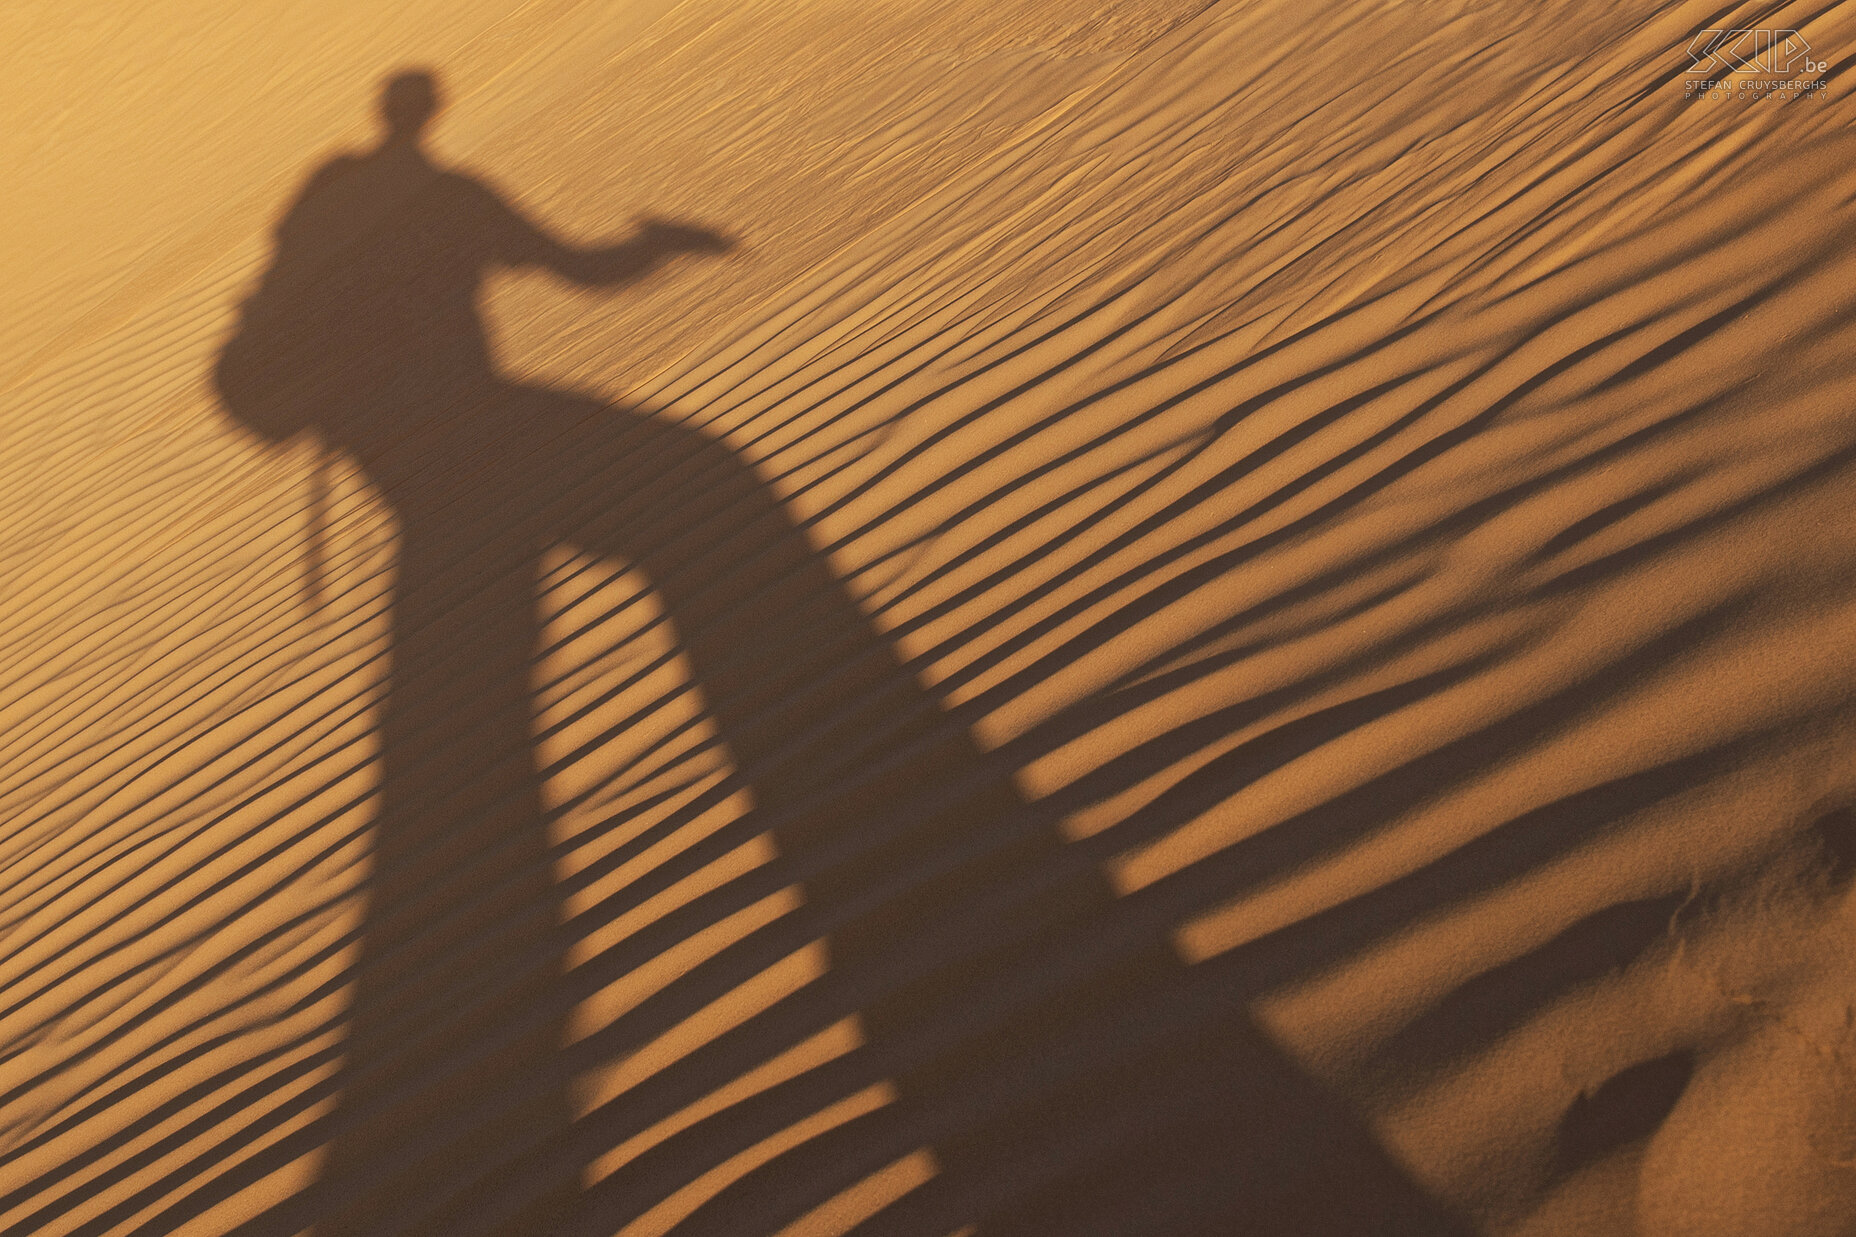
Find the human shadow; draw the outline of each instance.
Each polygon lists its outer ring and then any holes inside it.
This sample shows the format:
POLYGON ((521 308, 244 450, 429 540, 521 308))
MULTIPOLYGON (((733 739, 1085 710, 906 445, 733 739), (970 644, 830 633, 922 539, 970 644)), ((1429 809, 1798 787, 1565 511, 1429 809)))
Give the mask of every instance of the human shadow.
MULTIPOLYGON (((433 165, 420 141, 439 104, 433 76, 407 72, 384 86, 381 143, 318 169, 277 226, 273 259, 214 370, 223 405, 242 424, 275 443, 309 431, 364 470, 398 522, 390 678, 382 707, 378 812, 338 1105, 318 1129, 329 1150, 316 1188, 277 1211, 270 1228, 348 1235, 611 1232, 779 1127, 883 1079, 898 1101, 748 1175, 691 1215, 686 1232, 772 1232, 914 1144, 931 1146, 939 1176, 870 1222, 876 1231, 920 1232, 976 1223, 982 1233, 1456 1233, 1350 1115, 1270 1046, 1240 1006, 1187 981, 1160 930, 1123 940, 1112 891, 895 654, 765 482, 721 441, 647 412, 509 380, 497 372, 477 304, 482 278, 494 266, 543 268, 580 284, 618 288, 683 255, 723 253, 731 242, 705 229, 653 220, 619 243, 583 248, 547 235, 474 178, 433 165), (560 545, 632 565, 654 588, 709 716, 780 855, 769 879, 799 881, 805 911, 684 979, 667 1000, 696 1008, 815 932, 828 938, 831 975, 626 1097, 576 1120, 568 1085, 590 1053, 634 1047, 615 1031, 563 1050, 577 984, 565 964, 568 927, 534 752, 538 565, 560 545), (666 1110, 690 1103, 849 1013, 866 1040, 843 1068, 813 1070, 696 1122, 583 1193, 580 1169, 666 1110)), ((648 1002, 624 1026, 642 1035, 672 1021, 648 1002)), ((686 936, 715 922, 701 901, 674 923, 686 936)))

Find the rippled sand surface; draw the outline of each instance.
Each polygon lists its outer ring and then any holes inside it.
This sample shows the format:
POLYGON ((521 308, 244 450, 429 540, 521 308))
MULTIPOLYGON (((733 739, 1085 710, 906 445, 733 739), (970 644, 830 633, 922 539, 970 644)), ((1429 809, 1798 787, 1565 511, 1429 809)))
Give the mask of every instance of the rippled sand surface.
POLYGON ((0 1233, 501 1237, 1395 1234, 1843 1237, 1856 1230, 1856 530, 1856 179, 1851 6, 1583 0, 779 0, 8 0, 0 24, 0 720, 0 1233), (578 254, 672 220, 687 244, 629 282, 492 264, 478 300, 494 370, 470 377, 467 297, 446 312, 408 270, 477 231, 358 191, 300 229, 332 157, 374 148, 380 82, 413 66, 444 91, 426 149, 578 254), (220 357, 248 297, 296 269, 329 296, 258 352, 283 422, 222 403, 220 357), (1696 89, 1692 65, 1723 30, 1796 31, 1798 98, 1696 89))

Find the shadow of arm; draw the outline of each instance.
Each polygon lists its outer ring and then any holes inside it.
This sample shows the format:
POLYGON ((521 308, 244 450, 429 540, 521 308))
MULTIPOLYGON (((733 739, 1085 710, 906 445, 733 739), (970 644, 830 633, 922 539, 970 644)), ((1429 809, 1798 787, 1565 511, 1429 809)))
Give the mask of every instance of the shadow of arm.
POLYGON ((571 281, 589 286, 612 287, 639 280, 680 254, 722 254, 735 247, 732 238, 704 228, 655 219, 645 219, 632 237, 611 245, 581 248, 538 234, 532 261, 571 281))

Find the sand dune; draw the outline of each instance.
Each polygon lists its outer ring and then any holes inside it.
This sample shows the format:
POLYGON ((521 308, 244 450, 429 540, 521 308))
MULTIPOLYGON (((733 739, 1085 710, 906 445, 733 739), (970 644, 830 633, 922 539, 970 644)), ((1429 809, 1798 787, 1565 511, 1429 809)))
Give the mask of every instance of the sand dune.
POLYGON ((1845 508, 1856 469, 1856 196, 1847 5, 1388 0, 721 4, 718 0, 12 2, 0 14, 9 198, 0 208, 0 717, 0 1231, 9 1234, 1559 1234, 1836 1236, 1856 1231, 1856 1039, 1852 1039, 1856 542, 1845 508), (1797 100, 1688 97, 1698 30, 1795 29, 1826 64, 1797 100), (381 82, 418 65, 444 90, 424 162, 374 149, 381 82))

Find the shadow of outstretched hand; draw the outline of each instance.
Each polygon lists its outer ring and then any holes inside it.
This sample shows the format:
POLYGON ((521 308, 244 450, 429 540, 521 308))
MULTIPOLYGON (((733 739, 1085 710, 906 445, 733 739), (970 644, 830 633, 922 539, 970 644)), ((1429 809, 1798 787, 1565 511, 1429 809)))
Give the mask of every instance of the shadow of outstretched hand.
POLYGON ((707 228, 653 217, 647 217, 638 221, 638 241, 662 253, 682 253, 718 255, 734 251, 738 243, 733 237, 707 228))
POLYGON ((587 249, 559 242, 525 225, 533 239, 530 244, 532 262, 582 285, 611 287, 641 279, 667 262, 681 255, 718 255, 732 251, 737 243, 731 237, 704 227, 651 217, 640 218, 632 235, 623 241, 587 249))

